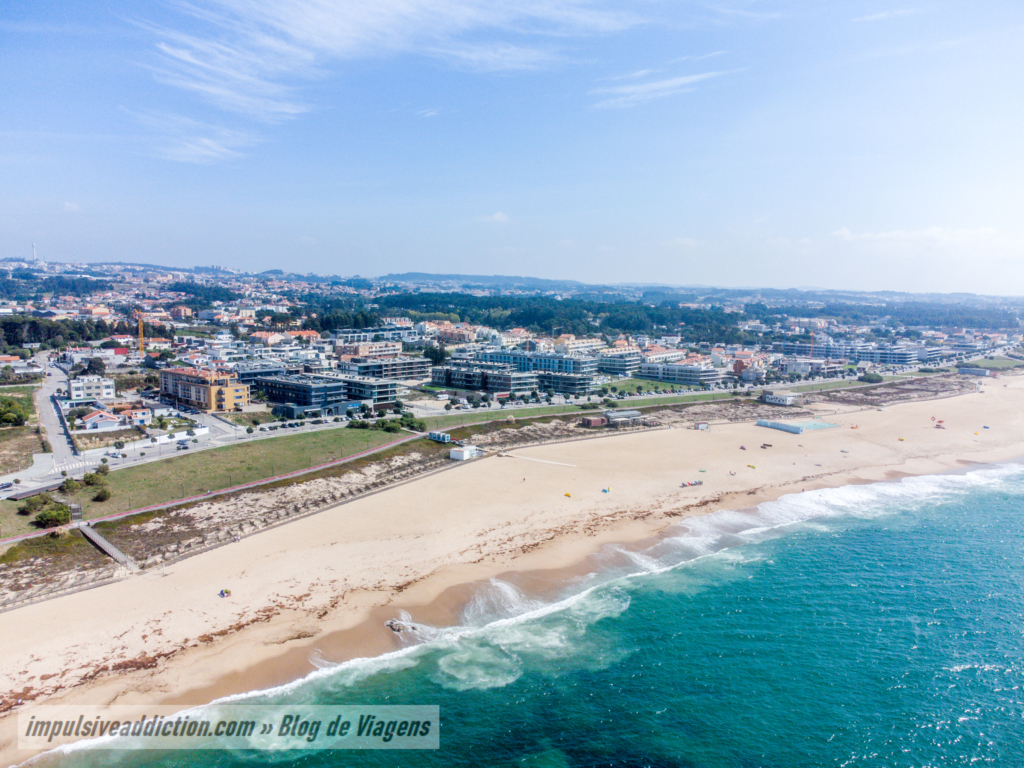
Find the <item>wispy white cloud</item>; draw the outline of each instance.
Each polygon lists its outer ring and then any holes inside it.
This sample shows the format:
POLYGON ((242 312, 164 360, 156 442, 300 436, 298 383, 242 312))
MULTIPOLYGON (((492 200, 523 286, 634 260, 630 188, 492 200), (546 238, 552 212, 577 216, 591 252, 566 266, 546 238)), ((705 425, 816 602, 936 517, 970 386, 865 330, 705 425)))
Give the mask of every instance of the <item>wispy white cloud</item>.
POLYGON ((425 109, 417 112, 416 115, 426 118, 436 117, 439 113, 439 109, 425 109))
POLYGON ((498 212, 488 215, 482 215, 477 217, 478 220, 483 222, 498 223, 506 223, 509 221, 509 217, 504 212, 498 212))
POLYGON ((627 85, 605 87, 592 90, 590 94, 604 97, 593 106, 600 108, 626 108, 636 106, 648 101, 692 90, 697 83, 725 74, 725 71, 716 71, 627 85))
POLYGON ((447 60, 453 65, 460 68, 486 72, 520 70, 536 70, 548 66, 559 59, 558 54, 552 50, 501 43, 458 43, 424 49, 423 53, 447 60))
POLYGON ((300 113, 308 107, 296 96, 295 87, 301 81, 320 74, 332 62, 397 53, 412 53, 442 58, 457 66, 485 70, 535 69, 559 58, 547 45, 512 44, 499 39, 483 42, 466 38, 473 33, 488 33, 491 37, 504 32, 547 41, 555 37, 613 32, 640 23, 634 13, 601 7, 602 0, 353 0, 341 4, 335 0, 205 0, 179 1, 177 7, 199 31, 184 32, 165 26, 143 25, 156 36, 159 62, 153 69, 161 81, 198 94, 221 108, 271 120, 300 113))
POLYGON ((673 58, 656 67, 646 68, 623 74, 602 78, 599 80, 615 82, 628 81, 636 80, 664 72, 665 68, 679 63, 686 62, 700 61, 719 56, 724 55, 727 51, 721 50, 709 53, 693 55, 687 55, 673 58))
MULTIPOLYGON (((327 75, 337 63, 362 58, 406 53, 440 59, 457 68, 483 72, 545 69, 561 59, 557 41, 568 37, 610 33, 642 23, 637 14, 612 7, 609 0, 283 0, 171 0, 182 16, 179 25, 137 23, 154 38, 155 61, 147 65, 159 82, 189 92, 220 109, 268 125, 312 110, 302 85, 327 75), (515 35, 515 43, 501 38, 515 35)), ((208 162, 238 155, 238 148, 256 143, 251 131, 220 131, 183 134, 160 156, 194 162, 208 162)))
POLYGON ((611 77, 606 79, 616 81, 633 80, 646 77, 652 74, 656 74, 662 70, 654 69, 643 69, 630 73, 611 77))
POLYGON ((922 9, 893 9, 853 19, 857 22, 869 22, 880 21, 914 15, 921 13, 922 9))
POLYGON ((81 211, 80 207, 77 203, 71 202, 64 202, 63 208, 66 212, 73 213, 77 213, 81 211))
POLYGON ((260 138, 251 132, 198 121, 178 115, 151 113, 135 113, 137 120, 156 134, 158 138, 153 154, 163 159, 199 164, 204 164, 241 157, 241 150, 259 144, 260 138))

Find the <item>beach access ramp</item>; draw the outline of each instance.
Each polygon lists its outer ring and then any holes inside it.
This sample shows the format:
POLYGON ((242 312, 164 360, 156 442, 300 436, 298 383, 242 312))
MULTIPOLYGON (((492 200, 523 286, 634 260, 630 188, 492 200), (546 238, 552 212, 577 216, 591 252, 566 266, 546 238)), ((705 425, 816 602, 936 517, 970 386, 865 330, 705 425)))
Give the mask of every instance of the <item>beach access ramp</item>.
POLYGON ((88 524, 83 524, 79 526, 79 531, 92 543, 99 549, 105 553, 121 565, 127 568, 133 572, 140 570, 134 560, 120 550, 94 529, 88 524))

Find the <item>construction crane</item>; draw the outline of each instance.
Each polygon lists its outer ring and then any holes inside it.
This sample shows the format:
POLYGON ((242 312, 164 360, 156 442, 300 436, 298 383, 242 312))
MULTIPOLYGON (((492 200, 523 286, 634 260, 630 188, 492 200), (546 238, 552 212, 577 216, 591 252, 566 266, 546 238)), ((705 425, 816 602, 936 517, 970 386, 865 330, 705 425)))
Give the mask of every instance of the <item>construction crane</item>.
POLYGON ((140 310, 136 310, 136 315, 138 323, 138 351, 141 356, 144 352, 143 316, 140 310))

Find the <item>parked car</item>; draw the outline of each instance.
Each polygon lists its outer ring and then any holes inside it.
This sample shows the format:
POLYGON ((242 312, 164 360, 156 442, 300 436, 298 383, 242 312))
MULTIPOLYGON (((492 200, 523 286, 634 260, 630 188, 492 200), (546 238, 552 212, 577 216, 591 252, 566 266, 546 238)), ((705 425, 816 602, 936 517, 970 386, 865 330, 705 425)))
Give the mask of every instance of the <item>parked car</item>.
POLYGON ((5 483, 0 483, 0 490, 6 490, 11 488, 15 486, 13 482, 3 482, 5 483))

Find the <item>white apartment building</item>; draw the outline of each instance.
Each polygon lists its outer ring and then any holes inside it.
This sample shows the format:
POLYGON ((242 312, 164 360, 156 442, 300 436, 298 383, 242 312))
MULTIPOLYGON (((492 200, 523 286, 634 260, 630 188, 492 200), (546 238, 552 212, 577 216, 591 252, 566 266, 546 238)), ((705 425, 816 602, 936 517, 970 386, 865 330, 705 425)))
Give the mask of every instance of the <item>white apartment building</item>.
POLYGON ((116 396, 114 380, 98 376, 80 376, 70 381, 70 400, 95 400, 114 399, 116 396))
POLYGON ((709 365, 675 363, 642 363, 640 373, 640 377, 679 384, 700 386, 717 384, 722 378, 722 371, 709 365))

